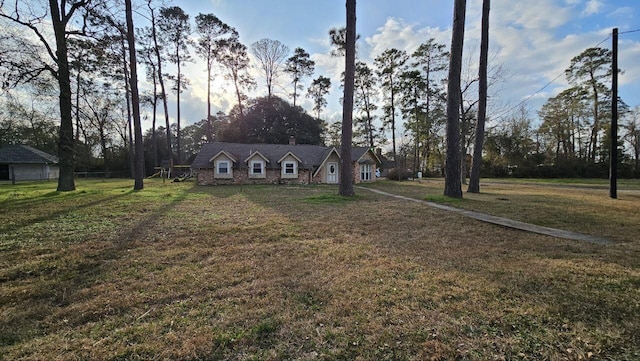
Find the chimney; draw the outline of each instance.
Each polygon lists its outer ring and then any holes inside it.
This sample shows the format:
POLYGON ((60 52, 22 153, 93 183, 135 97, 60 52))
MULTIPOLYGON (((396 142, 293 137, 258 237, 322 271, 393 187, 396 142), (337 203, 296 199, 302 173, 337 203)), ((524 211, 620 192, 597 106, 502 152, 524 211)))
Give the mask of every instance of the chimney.
POLYGON ((296 145, 296 141, 294 136, 292 135, 290 135, 289 141, 289 145, 296 145))
POLYGON ((380 148, 376 148, 376 155, 379 157, 383 156, 382 155, 382 149, 380 148))

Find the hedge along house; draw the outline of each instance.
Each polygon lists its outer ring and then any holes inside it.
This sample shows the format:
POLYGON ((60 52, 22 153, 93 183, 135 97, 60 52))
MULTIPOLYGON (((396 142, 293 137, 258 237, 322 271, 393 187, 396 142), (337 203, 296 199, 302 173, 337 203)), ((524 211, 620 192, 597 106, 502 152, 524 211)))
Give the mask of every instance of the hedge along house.
MULTIPOLYGON (((297 144, 291 141, 289 145, 279 144, 246 144, 216 142, 204 144, 191 166, 193 171, 197 173, 198 185, 242 184, 339 184, 340 160, 339 151, 334 147, 297 144)), ((353 147, 352 152, 352 160, 354 164, 354 183, 374 181, 377 167, 381 163, 374 152, 368 148, 360 147, 353 147)))
POLYGON ((26 145, 8 145, 0 147, 0 181, 5 180, 17 181, 30 180, 42 180, 57 179, 59 175, 58 157, 54 156, 26 145))

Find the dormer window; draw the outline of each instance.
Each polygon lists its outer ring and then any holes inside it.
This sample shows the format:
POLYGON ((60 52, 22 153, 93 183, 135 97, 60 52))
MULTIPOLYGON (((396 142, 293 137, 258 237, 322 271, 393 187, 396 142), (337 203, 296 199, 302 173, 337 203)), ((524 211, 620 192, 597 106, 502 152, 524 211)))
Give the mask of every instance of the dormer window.
POLYGON ((296 163, 294 162, 284 162, 284 174, 287 175, 292 175, 296 174, 296 163))
POLYGON ((229 173, 228 171, 229 165, 227 161, 222 161, 218 162, 218 174, 225 175, 229 173))
POLYGON ((287 152, 278 162, 281 167, 281 173, 280 175, 282 179, 297 179, 299 175, 299 167, 302 163, 301 159, 291 152, 287 152))
POLYGON ((256 175, 260 175, 264 174, 264 163, 260 161, 252 161, 251 164, 251 174, 256 175))

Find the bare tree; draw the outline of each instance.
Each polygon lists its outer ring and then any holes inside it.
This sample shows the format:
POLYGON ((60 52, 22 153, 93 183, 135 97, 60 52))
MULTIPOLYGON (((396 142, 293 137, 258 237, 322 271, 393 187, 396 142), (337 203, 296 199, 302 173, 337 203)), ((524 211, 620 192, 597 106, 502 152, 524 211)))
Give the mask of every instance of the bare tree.
POLYGON ((445 184, 444 195, 449 197, 462 198, 461 182, 460 177, 460 122, 459 117, 461 98, 460 80, 461 76, 463 46, 464 38, 466 7, 466 0, 455 0, 452 33, 451 51, 448 80, 447 101, 447 123, 446 132, 447 138, 446 142, 447 148, 445 170, 445 184))
POLYGON ((268 94, 268 98, 271 98, 273 91, 273 83, 282 69, 285 61, 290 51, 289 48, 277 40, 274 40, 265 38, 255 42, 251 46, 251 51, 258 60, 264 74, 266 82, 268 94))
POLYGON ((482 152, 484 141, 484 135, 486 118, 487 96, 488 81, 487 77, 489 36, 489 26, 490 0, 483 0, 481 28, 481 38, 479 68, 479 98, 476 124, 474 149, 469 183, 467 191, 471 193, 480 193, 480 170, 482 159, 482 152))
POLYGON ((47 71, 58 81, 59 91, 60 123, 58 151, 60 170, 57 191, 75 191, 74 170, 74 144, 72 108, 72 98, 68 52, 68 39, 74 36, 83 35, 86 29, 88 13, 87 9, 92 0, 81 0, 70 3, 65 0, 48 0, 49 10, 44 9, 44 14, 39 15, 35 13, 35 9, 29 6, 25 7, 17 1, 13 3, 13 8, 10 3, 0 2, 0 17, 9 20, 15 24, 31 31, 43 46, 46 53, 52 60, 53 64, 43 62, 39 72, 32 75, 38 76, 42 72, 47 71), (41 29, 41 26, 45 21, 47 11, 49 14, 56 44, 51 43, 41 29), (23 14, 24 11, 29 11, 32 13, 23 14))
POLYGON ((351 160, 352 124, 354 93, 355 61, 356 21, 356 0, 346 0, 346 29, 345 64, 343 107, 342 134, 341 139, 341 168, 339 194, 343 196, 354 196, 353 183, 353 165, 351 160))

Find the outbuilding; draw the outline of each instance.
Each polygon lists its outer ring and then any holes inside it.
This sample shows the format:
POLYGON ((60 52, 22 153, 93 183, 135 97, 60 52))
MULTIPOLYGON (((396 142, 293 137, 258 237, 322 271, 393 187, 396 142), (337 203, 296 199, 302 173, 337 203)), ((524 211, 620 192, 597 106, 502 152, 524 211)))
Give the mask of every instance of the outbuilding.
POLYGON ((0 147, 0 181, 11 180, 11 181, 40 180, 58 179, 59 175, 59 162, 57 157, 29 146, 25 145, 7 145, 0 147))

